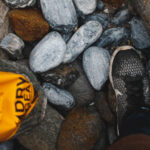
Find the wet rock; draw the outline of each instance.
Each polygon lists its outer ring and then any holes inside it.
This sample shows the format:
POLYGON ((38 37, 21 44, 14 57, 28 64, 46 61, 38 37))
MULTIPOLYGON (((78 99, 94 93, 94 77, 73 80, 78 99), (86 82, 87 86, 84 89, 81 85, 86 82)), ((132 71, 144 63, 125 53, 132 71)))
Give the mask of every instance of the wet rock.
POLYGON ((80 74, 79 78, 67 89, 73 96, 78 106, 84 105, 84 106, 89 104, 93 101, 95 96, 95 92, 91 86, 88 80, 83 71, 83 69, 82 69, 80 64, 76 62, 72 65, 78 70, 80 74))
POLYGON ((96 0, 74 0, 74 2, 79 11, 83 14, 86 15, 93 13, 96 8, 97 2, 96 0))
POLYGON ((103 92, 99 92, 96 96, 95 100, 96 104, 96 108, 97 108, 101 116, 107 123, 112 125, 113 123, 114 125, 115 119, 115 118, 109 107, 108 100, 107 102, 106 96, 103 92))
POLYGON ((14 145, 13 141, 9 141, 1 143, 0 144, 0 150, 13 150, 14 145))
POLYGON ((52 106, 47 105, 46 113, 43 121, 41 121, 41 124, 33 128, 33 130, 29 132, 26 132, 26 134, 18 136, 17 138, 22 145, 23 145, 30 150, 56 150, 56 148, 57 138, 60 130, 61 124, 63 120, 63 117, 55 110, 51 107, 52 106))
POLYGON ((85 18, 85 22, 92 21, 97 21, 102 24, 103 29, 106 29, 107 28, 110 21, 110 19, 108 15, 104 14, 93 14, 95 15, 90 15, 85 18))
POLYGON ((130 21, 131 29, 131 38, 132 44, 133 44, 135 48, 140 49, 142 49, 150 47, 150 37, 147 32, 142 21, 143 20, 136 19, 138 18, 134 18, 130 21))
POLYGON ((74 29, 78 22, 77 19, 76 11, 73 4, 72 0, 42 0, 41 3, 41 7, 43 14, 45 17, 45 18, 49 23, 52 28, 59 31, 66 33, 70 32, 74 29))
POLYGON ((10 10, 9 16, 10 22, 12 26, 12 27, 16 34, 22 38, 23 40, 28 41, 34 41, 40 39, 47 33, 48 33, 49 29, 49 25, 45 20, 42 15, 41 11, 37 9, 29 8, 25 9, 15 9, 11 11, 10 10))
POLYGON ((0 45, 0 49, 1 48, 8 53, 9 56, 13 59, 21 59, 23 58, 22 51, 23 47, 24 49, 24 42, 19 37, 12 33, 10 33, 1 41, 0 45))
POLYGON ((7 35, 9 31, 9 27, 8 14, 9 8, 4 4, 2 0, 0 0, 0 41, 7 35))
POLYGON ((111 6, 112 7, 113 7, 117 8, 123 4, 124 0, 102 0, 111 6))
POLYGON ((123 27, 122 28, 120 27, 116 28, 112 28, 105 31, 99 40, 98 40, 96 45, 99 47, 114 46, 118 46, 118 45, 121 41, 128 40, 129 34, 130 34, 128 30, 129 29, 127 29, 123 27))
POLYGON ((71 65, 62 65, 56 68, 56 69, 45 72, 41 74, 40 75, 40 76, 42 80, 42 81, 51 83, 57 86, 62 88, 65 87, 69 86, 74 83, 79 76, 79 73, 77 69, 71 65))
POLYGON ((92 44, 99 38, 102 33, 103 30, 101 24, 99 22, 95 21, 90 21, 88 22, 79 28, 77 31, 72 37, 69 41, 67 45, 67 49, 65 53, 65 56, 63 62, 65 63, 69 63, 75 60, 86 48, 92 44))
POLYGON ((109 68, 109 66, 110 56, 108 51, 102 48, 95 47, 91 47, 85 51, 83 57, 83 68, 91 84, 95 90, 100 90, 108 78, 109 68))
POLYGON ((107 131, 109 143, 111 145, 115 142, 117 138, 117 134, 114 128, 114 126, 108 126, 107 131))
POLYGON ((51 32, 45 36, 35 47, 32 51, 30 55, 30 61, 29 59, 30 68, 35 72, 45 72, 56 67, 62 63, 64 56, 64 54, 66 50, 66 44, 59 33, 57 32, 51 32))
POLYGON ((123 24, 127 22, 128 22, 131 17, 131 16, 128 9, 124 9, 124 10, 119 11, 115 16, 112 21, 114 24, 119 25, 123 24))
POLYGON ((68 115, 65 121, 63 122, 58 140, 58 150, 91 150, 94 146, 100 136, 100 134, 102 130, 102 121, 101 121, 98 113, 92 108, 80 107, 82 108, 76 108, 71 111, 68 115))
POLYGON ((12 0, 14 1, 10 0, 4 0, 7 5, 12 8, 24 8, 29 6, 33 6, 36 2, 36 0, 12 0))
POLYGON ((44 83, 43 85, 43 89, 45 93, 45 94, 48 98, 48 101, 54 105, 59 106, 65 109, 65 110, 69 110, 72 109, 75 104, 75 102, 73 96, 68 92, 66 90, 60 89, 49 83, 44 83))
POLYGON ((98 0, 97 3, 97 8, 100 12, 101 11, 103 10, 105 6, 103 2, 101 1, 103 0, 98 0))

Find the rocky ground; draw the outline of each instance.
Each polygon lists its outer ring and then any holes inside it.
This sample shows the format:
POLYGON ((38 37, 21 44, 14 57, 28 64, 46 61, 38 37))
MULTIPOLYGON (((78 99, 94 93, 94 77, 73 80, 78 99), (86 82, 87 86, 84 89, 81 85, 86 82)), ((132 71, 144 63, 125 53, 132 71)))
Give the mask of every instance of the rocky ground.
POLYGON ((116 47, 124 45, 131 45, 135 47, 141 55, 141 57, 147 69, 147 74, 150 78, 150 54, 149 50, 150 44, 150 37, 145 27, 145 22, 135 12, 131 11, 129 6, 122 0, 31 0, 0 0, 0 70, 14 72, 26 75, 41 94, 38 103, 36 107, 22 126, 14 138, 9 141, 0 144, 0 150, 82 150, 104 150, 117 139, 116 125, 115 100, 115 96, 108 78, 110 58, 116 47))

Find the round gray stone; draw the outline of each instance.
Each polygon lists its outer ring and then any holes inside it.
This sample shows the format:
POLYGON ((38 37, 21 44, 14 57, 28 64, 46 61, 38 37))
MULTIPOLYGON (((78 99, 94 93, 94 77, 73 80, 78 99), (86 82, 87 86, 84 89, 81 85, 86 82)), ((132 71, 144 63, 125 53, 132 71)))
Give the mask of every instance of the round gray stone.
POLYGON ((108 78, 109 70, 109 66, 110 56, 108 51, 102 48, 95 47, 91 47, 85 51, 83 57, 83 68, 91 84, 95 90, 101 90, 102 87, 108 78))
POLYGON ((42 39, 35 47, 32 51, 30 55, 30 57, 29 61, 30 67, 33 72, 44 72, 54 68, 61 64, 63 60, 65 51, 66 51, 66 44, 59 33, 57 32, 51 32, 42 39))
POLYGON ((49 22, 50 26, 56 30, 67 33, 67 32, 71 32, 75 27, 78 23, 75 7, 74 6, 72 0, 42 0, 40 1, 41 5, 41 8, 44 16, 47 21, 49 22))
POLYGON ((36 2, 36 0, 4 0, 7 5, 12 8, 24 8, 29 6, 33 6, 36 2))
POLYGON ((97 0, 74 0, 74 2, 79 11, 83 14, 86 15, 93 13, 96 8, 97 4, 97 0))
POLYGON ((79 28, 78 30, 72 37, 69 41, 67 45, 67 49, 65 53, 65 56, 63 62, 65 63, 69 63, 74 61, 84 50, 92 44, 97 41, 97 39, 101 36, 102 32, 103 31, 102 26, 99 22, 95 21, 90 21, 88 22, 79 28))
POLYGON ((60 89, 53 85, 49 83, 44 83, 43 85, 43 89, 45 93, 45 95, 48 97, 48 101, 53 104, 57 106, 61 106, 63 108, 67 110, 70 110, 75 104, 74 98, 73 97, 68 91, 61 89, 60 89))

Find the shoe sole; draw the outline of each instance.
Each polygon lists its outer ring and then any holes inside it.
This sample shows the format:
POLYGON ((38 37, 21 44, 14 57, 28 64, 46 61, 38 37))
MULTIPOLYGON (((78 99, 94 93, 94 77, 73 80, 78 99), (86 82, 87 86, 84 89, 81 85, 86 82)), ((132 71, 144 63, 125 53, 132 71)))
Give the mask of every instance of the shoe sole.
POLYGON ((134 50, 134 47, 130 46, 120 46, 122 47, 118 47, 114 52, 112 55, 110 62, 109 73, 109 79, 111 83, 113 90, 114 88, 113 80, 112 73, 112 68, 114 60, 117 54, 121 51, 130 50, 134 50))

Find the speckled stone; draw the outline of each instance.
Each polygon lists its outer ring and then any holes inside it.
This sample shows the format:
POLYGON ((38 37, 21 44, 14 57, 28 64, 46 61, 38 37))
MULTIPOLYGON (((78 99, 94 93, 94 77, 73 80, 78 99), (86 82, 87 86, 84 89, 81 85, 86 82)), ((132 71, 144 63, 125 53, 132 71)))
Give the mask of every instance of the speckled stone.
POLYGON ((93 149, 95 144, 101 135, 102 129, 102 122, 99 115, 96 110, 92 107, 86 108, 88 107, 80 107, 74 109, 70 112, 69 113, 66 119, 63 123, 60 132, 58 140, 58 150, 89 150, 93 149))
POLYGON ((87 15, 89 16, 85 17, 85 22, 92 21, 98 21, 100 24, 101 22, 101 24, 104 30, 105 29, 107 28, 110 21, 110 19, 108 15, 106 14, 93 14, 91 15, 87 15))
POLYGON ((11 25, 16 34, 20 37, 25 41, 29 41, 30 42, 41 39, 44 35, 48 33, 50 27, 46 20, 44 19, 42 14, 40 10, 32 8, 27 8, 23 9, 15 9, 10 11, 9 13, 9 17, 11 25))
POLYGON ((131 17, 130 13, 128 9, 123 9, 125 10, 122 10, 117 13, 116 14, 112 21, 112 23, 116 24, 117 25, 121 25, 127 22, 128 22, 131 17))
POLYGON ((65 87, 67 87, 71 85, 76 81, 79 76, 79 73, 77 69, 71 65, 60 65, 60 66, 56 68, 53 70, 48 71, 41 74, 40 75, 42 81, 44 82, 48 82, 62 88, 65 87))
POLYGON ((51 32, 45 36, 35 47, 32 51, 30 55, 29 63, 32 70, 32 71, 37 72, 45 72, 56 67, 62 63, 66 49, 66 44, 59 33, 57 32, 51 32))
POLYGON ((109 68, 109 66, 110 56, 108 51, 102 48, 95 47, 91 47, 85 51, 83 55, 83 68, 91 84, 95 90, 101 90, 102 87, 108 78, 109 68))
POLYGON ((33 6, 36 2, 36 0, 4 0, 7 5, 12 8, 24 8, 29 6, 33 6))
POLYGON ((70 93, 65 90, 57 88, 57 87, 49 83, 44 83, 43 85, 43 89, 45 93, 45 94, 48 98, 48 101, 54 105, 59 106, 65 109, 65 110, 69 110, 74 107, 75 103, 74 99, 70 93))
POLYGON ((13 33, 9 33, 1 42, 0 44, 0 48, 1 48, 8 53, 9 56, 13 59, 22 59, 23 57, 22 50, 24 47, 24 43, 21 38, 20 38, 14 34, 13 33))
POLYGON ((74 2, 79 11, 83 14, 86 15, 93 13, 96 8, 97 4, 97 0, 74 0, 74 2))
POLYGON ((41 3, 41 7, 43 14, 45 17, 45 18, 49 23, 52 28, 59 31, 67 33, 67 32, 71 32, 74 29, 78 22, 75 8, 74 7, 72 0, 41 0, 40 3, 41 3))
POLYGON ((114 46, 118 46, 118 45, 121 41, 128 40, 130 34, 129 30, 123 27, 120 27, 116 28, 111 28, 105 31, 98 41, 97 40, 97 44, 95 44, 99 47, 114 46))
POLYGON ((146 32, 146 28, 145 28, 143 23, 142 20, 136 19, 138 18, 134 18, 130 21, 131 29, 131 40, 135 48, 140 49, 142 49, 150 47, 150 35, 149 37, 147 30, 146 32))
POLYGON ((67 44, 67 49, 65 53, 65 56, 63 62, 65 63, 69 63, 74 61, 86 48, 95 42, 96 42, 97 39, 101 36, 102 32, 103 31, 102 26, 99 22, 95 21, 90 21, 88 22, 79 28, 72 37, 67 44))

